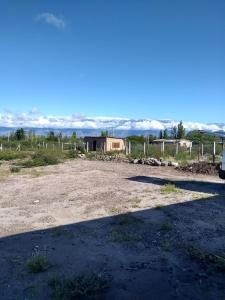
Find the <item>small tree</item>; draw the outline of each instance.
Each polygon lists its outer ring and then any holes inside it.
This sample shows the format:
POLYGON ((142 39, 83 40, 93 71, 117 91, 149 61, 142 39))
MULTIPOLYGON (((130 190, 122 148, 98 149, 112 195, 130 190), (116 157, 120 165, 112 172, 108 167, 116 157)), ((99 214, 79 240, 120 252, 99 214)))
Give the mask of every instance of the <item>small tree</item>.
POLYGON ((159 135, 159 139, 163 139, 163 130, 160 130, 159 135))
POLYGON ((177 127, 177 137, 178 139, 182 139, 185 138, 185 129, 183 125, 183 123, 181 120, 177 127))
POLYGON ((172 127, 171 132, 171 137, 175 139, 177 139, 177 126, 173 126, 175 127, 172 127))
POLYGON ((76 132, 73 132, 71 138, 70 137, 71 142, 75 142, 77 139, 77 137, 76 132))
POLYGON ((57 139, 57 135, 56 137, 54 131, 50 131, 48 134, 47 139, 49 141, 57 141, 58 137, 57 139))
POLYGON ((108 137, 109 135, 109 134, 108 130, 104 131, 101 131, 101 136, 104 137, 108 137))
POLYGON ((58 137, 57 138, 59 142, 62 141, 62 136, 63 138, 62 132, 59 132, 58 137))
POLYGON ((19 128, 21 129, 17 129, 15 133, 15 136, 16 140, 24 140, 25 138, 25 133, 23 128, 19 128))
POLYGON ((164 139, 168 139, 169 137, 169 135, 167 130, 166 128, 163 132, 163 137, 164 139))

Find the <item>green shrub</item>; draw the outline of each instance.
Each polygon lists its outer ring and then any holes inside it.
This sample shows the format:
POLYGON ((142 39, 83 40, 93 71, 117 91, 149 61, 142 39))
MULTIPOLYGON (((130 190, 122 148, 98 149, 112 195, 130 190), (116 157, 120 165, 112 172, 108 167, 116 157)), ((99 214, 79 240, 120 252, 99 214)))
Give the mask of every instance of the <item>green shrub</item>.
POLYGON ((192 259, 197 261, 209 268, 213 268, 218 271, 223 272, 225 272, 225 257, 224 253, 220 254, 211 253, 202 249, 192 246, 188 248, 187 252, 192 259))
POLYGON ((112 230, 111 235, 111 239, 109 239, 113 242, 118 243, 135 242, 139 241, 140 239, 140 237, 135 234, 126 232, 127 231, 117 230, 112 230))
POLYGON ((21 168, 16 166, 12 166, 10 169, 10 170, 12 173, 16 173, 20 172, 21 168))
POLYGON ((63 300, 86 299, 99 299, 97 298, 107 287, 107 281, 101 277, 94 273, 86 274, 77 276, 73 276, 69 278, 63 278, 65 279, 55 277, 49 280, 49 286, 52 288, 53 292, 51 296, 51 300, 63 300))
POLYGON ((174 184, 169 183, 164 185, 161 187, 160 193, 163 194, 168 194, 172 193, 179 192, 179 189, 177 188, 176 187, 174 184))
POLYGON ((173 227, 171 222, 169 221, 165 221, 165 222, 161 224, 161 230, 165 231, 169 231, 172 230, 172 226, 173 227))
POLYGON ((68 150, 70 151, 66 154, 66 158, 77 158, 78 156, 78 152, 75 150, 68 150))
POLYGON ((58 158, 55 153, 51 152, 37 152, 32 155, 30 160, 24 161, 22 164, 22 166, 29 168, 30 167, 44 166, 57 164, 60 162, 58 158))
POLYGON ((7 151, 2 151, 4 152, 0 152, 0 160, 4 160, 9 161, 9 160, 20 159, 25 158, 29 155, 28 154, 27 152, 7 151))
POLYGON ((142 219, 139 218, 134 216, 135 215, 126 214, 125 215, 121 215, 117 217, 116 218, 116 223, 119 225, 128 225, 141 223, 143 222, 142 219))
POLYGON ((34 257, 27 261, 27 268, 30 273, 36 273, 43 272, 48 269, 49 265, 49 263, 46 256, 38 254, 39 255, 35 255, 34 257))
POLYGON ((91 160, 96 158, 96 153, 94 152, 87 152, 89 153, 85 153, 86 157, 86 158, 91 160))

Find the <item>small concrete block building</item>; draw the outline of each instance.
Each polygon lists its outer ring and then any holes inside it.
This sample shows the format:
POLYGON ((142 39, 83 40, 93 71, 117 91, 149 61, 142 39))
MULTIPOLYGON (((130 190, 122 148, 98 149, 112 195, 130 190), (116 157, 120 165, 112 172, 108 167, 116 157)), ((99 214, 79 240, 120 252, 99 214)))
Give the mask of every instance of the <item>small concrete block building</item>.
POLYGON ((174 144, 179 143, 177 144, 181 147, 187 148, 191 148, 192 146, 192 141, 191 141, 184 139, 177 140, 175 139, 157 139, 152 142, 154 143, 162 143, 164 142, 166 144, 174 144))
POLYGON ((102 136, 96 137, 88 136, 84 138, 84 140, 87 145, 88 142, 88 147, 89 151, 106 151, 104 152, 113 151, 121 151, 125 150, 125 143, 123 139, 122 138, 108 137, 100 137, 102 136))

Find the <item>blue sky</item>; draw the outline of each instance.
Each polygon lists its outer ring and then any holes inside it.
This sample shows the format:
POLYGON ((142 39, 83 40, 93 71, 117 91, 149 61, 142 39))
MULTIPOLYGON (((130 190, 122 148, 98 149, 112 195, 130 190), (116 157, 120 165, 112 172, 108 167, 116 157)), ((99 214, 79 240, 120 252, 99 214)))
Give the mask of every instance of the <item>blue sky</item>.
POLYGON ((0 113, 4 114, 10 110, 14 112, 27 112, 35 107, 42 115, 67 116, 74 114, 89 116, 110 116, 130 118, 168 119, 205 122, 225 122, 225 0, 219 0, 128 0, 78 0, 74 1, 68 0, 59 1, 55 0, 0 0, 0 113))

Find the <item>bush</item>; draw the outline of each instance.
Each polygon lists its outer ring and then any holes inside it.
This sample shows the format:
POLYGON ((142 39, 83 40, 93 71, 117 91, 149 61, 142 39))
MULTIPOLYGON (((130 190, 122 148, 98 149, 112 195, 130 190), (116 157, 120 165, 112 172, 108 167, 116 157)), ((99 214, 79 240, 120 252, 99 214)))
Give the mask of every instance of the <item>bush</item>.
POLYGON ((30 160, 24 161, 22 164, 23 166, 28 168, 31 167, 44 166, 58 164, 59 162, 58 157, 53 153, 37 152, 32 155, 30 160))
POLYGON ((36 255, 31 259, 27 261, 27 268, 30 273, 36 273, 43 272, 48 269, 49 265, 48 261, 46 256, 38 254, 39 255, 36 255))
POLYGON ((96 158, 96 153, 94 152, 87 152, 89 153, 85 153, 86 157, 86 158, 91 160, 96 158))
POLYGON ((75 150, 69 150, 69 151, 66 155, 67 158, 77 158, 78 156, 78 152, 75 150))
POLYGON ((0 152, 0 160, 6 160, 6 161, 10 160, 19 159, 27 157, 28 154, 25 152, 8 151, 6 152, 0 152))
POLYGON ((107 288, 107 284, 106 280, 94 273, 86 274, 76 276, 71 276, 73 277, 63 279, 59 278, 53 278, 49 280, 49 284, 53 291, 51 299, 56 300, 62 300, 85 299, 98 299, 97 297, 107 288))
POLYGON ((21 169, 21 168, 16 166, 12 166, 10 169, 11 172, 14 173, 18 173, 21 169))
POLYGON ((160 190, 161 195, 162 194, 166 194, 175 193, 181 191, 173 184, 169 183, 164 185, 163 185, 160 190))

